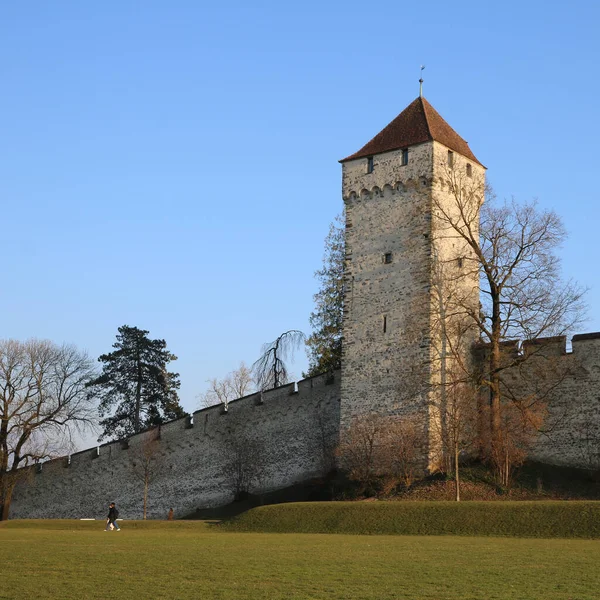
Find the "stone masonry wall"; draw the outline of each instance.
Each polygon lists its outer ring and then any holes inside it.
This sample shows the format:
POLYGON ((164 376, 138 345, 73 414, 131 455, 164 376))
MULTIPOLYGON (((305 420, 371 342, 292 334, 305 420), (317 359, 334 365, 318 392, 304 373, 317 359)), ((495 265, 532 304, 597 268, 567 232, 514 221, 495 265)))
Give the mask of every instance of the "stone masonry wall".
MULTIPOLYGON (((566 352, 564 338, 553 341, 555 361, 549 365, 553 372, 552 377, 558 377, 562 380, 557 387, 548 397, 547 407, 548 413, 544 432, 538 436, 537 442, 529 458, 545 463, 590 469, 600 469, 600 333, 589 333, 574 336, 572 340, 572 352, 566 352)), ((526 376, 526 384, 530 384, 531 378, 526 376)), ((551 384, 551 378, 545 385, 551 384)), ((536 342, 543 343, 543 339, 536 342)))
MULTIPOLYGON (((257 493, 282 488, 326 473, 332 468, 331 451, 337 442, 339 423, 340 376, 338 371, 332 380, 321 375, 298 382, 296 392, 293 384, 230 402, 226 413, 218 406, 194 412, 192 428, 189 419, 181 419, 167 423, 160 428, 160 441, 162 470, 149 488, 148 518, 165 518, 170 506, 179 517, 201 508, 226 504, 233 499, 232 480, 226 470, 232 459, 230 440, 237 438, 254 440, 260 450, 262 478, 260 484, 252 491, 257 493)), ((122 519, 139 519, 142 515, 143 483, 133 477, 131 463, 135 459, 136 449, 152 432, 131 437, 128 449, 117 441, 44 463, 39 471, 32 469, 29 477, 15 489, 11 510, 11 518, 103 518, 106 514, 109 501, 116 501, 122 519)))
MULTIPOLYGON (((538 339, 525 342, 520 346, 515 342, 508 341, 503 344, 503 357, 516 365, 502 372, 501 384, 503 395, 508 403, 513 399, 542 409, 543 419, 541 430, 528 454, 529 459, 548 464, 596 470, 600 468, 600 333, 589 333, 574 336, 572 340, 572 350, 567 352, 565 336, 538 339)), ((485 371, 487 346, 479 346, 476 353, 485 371)), ((487 390, 483 390, 482 400, 487 403, 489 396, 487 390)))

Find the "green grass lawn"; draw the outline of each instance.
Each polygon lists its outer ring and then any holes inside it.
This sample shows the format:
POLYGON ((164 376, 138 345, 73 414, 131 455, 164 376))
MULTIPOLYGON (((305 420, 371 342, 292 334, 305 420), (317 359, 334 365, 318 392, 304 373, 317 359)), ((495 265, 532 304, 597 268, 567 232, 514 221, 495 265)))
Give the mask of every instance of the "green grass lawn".
POLYGON ((168 598, 181 599, 378 599, 458 599, 597 600, 600 596, 600 540, 534 539, 440 536, 436 537, 318 534, 230 533, 201 522, 122 522, 122 532, 103 532, 103 522, 53 521, 11 521, 0 525, 0 599, 129 599, 142 600, 168 598))

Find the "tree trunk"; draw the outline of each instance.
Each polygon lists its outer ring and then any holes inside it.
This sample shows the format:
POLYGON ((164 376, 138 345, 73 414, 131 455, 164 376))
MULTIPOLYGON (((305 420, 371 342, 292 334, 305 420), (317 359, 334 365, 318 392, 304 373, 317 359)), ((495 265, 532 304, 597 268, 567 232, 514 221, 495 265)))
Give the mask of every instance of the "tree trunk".
POLYGON ((0 497, 0 521, 8 520, 9 516, 9 512, 12 496, 12 489, 8 488, 3 491, 0 497))
POLYGON ((504 459, 503 463, 504 465, 502 484, 507 488, 509 487, 510 479, 510 460, 508 450, 506 447, 503 457, 504 459))
POLYGON ((458 444, 455 443, 454 453, 455 471, 455 499, 457 502, 460 501, 460 488, 459 465, 459 451, 458 444))
POLYGON ((139 346, 139 342, 138 340, 137 352, 136 356, 137 364, 137 375, 136 390, 135 405, 134 428, 135 433, 139 433, 141 429, 140 424, 141 400, 142 378, 142 371, 141 358, 139 346))
POLYGON ((487 441, 488 437, 487 433, 489 426, 489 421, 485 419, 487 414, 486 405, 486 401, 489 406, 489 399, 484 391, 488 392, 489 388, 483 386, 480 380, 476 401, 477 403, 477 430, 478 434, 477 439, 477 451, 479 459, 483 461, 487 458, 488 454, 487 441))
MULTIPOLYGON (((10 494, 8 482, 8 419, 2 419, 0 422, 0 456, 2 457, 2 461, 0 464, 0 521, 8 519, 8 514, 10 502, 10 494)), ((7 413, 7 407, 3 406, 3 414, 7 413)))
POLYGON ((277 366, 277 348, 275 348, 274 353, 273 374, 273 384, 274 388, 280 387, 279 386, 279 380, 277 366))
POLYGON ((144 489, 143 510, 143 520, 147 520, 147 505, 148 485, 148 479, 146 478, 144 482, 144 489))
POLYGON ((500 377, 499 372, 501 364, 501 351, 500 347, 501 329, 500 298, 498 290, 493 290, 492 333, 489 362, 490 402, 490 449, 492 457, 498 457, 498 453, 501 448, 500 440, 501 418, 501 406, 500 377))
MULTIPOLYGON (((448 404, 447 381, 447 339, 445 307, 442 298, 439 299, 440 308, 441 340, 440 388, 440 407, 439 411, 440 417, 440 429, 442 444, 442 450, 443 454, 449 454, 450 449, 448 442, 449 438, 448 429, 448 404)), ((453 406, 451 418, 455 418, 455 406, 453 406)), ((456 426, 453 422, 450 427, 456 426)), ((451 461, 445 460, 446 464, 451 461)))
POLYGON ((495 358, 490 361, 490 369, 492 372, 490 379, 490 446, 491 456, 498 456, 497 454, 501 449, 501 417, 500 394, 500 383, 498 373, 492 373, 497 367, 499 360, 495 358))

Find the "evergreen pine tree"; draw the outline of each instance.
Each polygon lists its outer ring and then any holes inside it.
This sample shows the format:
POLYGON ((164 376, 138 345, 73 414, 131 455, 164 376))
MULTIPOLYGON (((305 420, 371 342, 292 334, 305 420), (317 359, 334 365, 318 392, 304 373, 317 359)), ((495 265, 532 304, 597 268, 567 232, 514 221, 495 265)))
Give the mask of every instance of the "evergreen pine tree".
POLYGON ((184 416, 185 412, 180 405, 177 391, 180 386, 179 373, 167 372, 167 364, 178 358, 168 351, 164 340, 152 340, 148 338, 148 331, 124 325, 118 329, 117 340, 113 345, 114 351, 100 356, 98 360, 104 365, 101 375, 89 384, 92 394, 99 398, 99 413, 103 430, 98 440, 124 438, 166 421, 184 416))
POLYGON ((325 252, 323 258, 323 267, 314 273, 320 284, 320 290, 314 295, 315 309, 311 314, 309 320, 312 329, 312 333, 307 340, 309 359, 309 366, 307 377, 341 368, 344 265, 345 255, 345 213, 341 212, 331 225, 325 241, 325 252))

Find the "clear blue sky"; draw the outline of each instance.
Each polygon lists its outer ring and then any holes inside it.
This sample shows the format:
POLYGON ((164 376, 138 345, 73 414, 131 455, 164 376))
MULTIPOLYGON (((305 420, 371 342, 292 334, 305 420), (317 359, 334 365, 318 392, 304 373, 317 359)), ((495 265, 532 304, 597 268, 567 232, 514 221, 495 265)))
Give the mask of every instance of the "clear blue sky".
MULTIPOLYGON (((0 6, 0 186, 3 252, 0 293, 1 337, 35 337, 74 343, 95 357, 110 350, 118 325, 127 324, 150 330, 151 336, 163 338, 179 359, 173 367, 181 373, 183 406, 193 411, 209 377, 224 375, 243 360, 250 364, 258 357, 261 345, 289 328, 307 329, 327 227, 341 207, 339 159, 357 150, 418 95, 419 64, 426 64, 424 95, 467 141, 478 158, 489 168, 489 179, 500 197, 539 198, 540 206, 557 210, 571 234, 563 252, 565 273, 590 287, 588 331, 600 330, 600 290, 597 267, 600 214, 598 167, 600 56, 598 37, 599 4, 593 1, 465 2, 264 1, 62 2, 3 2, 0 6)), ((297 377, 307 365, 303 355, 293 368, 297 377)))

